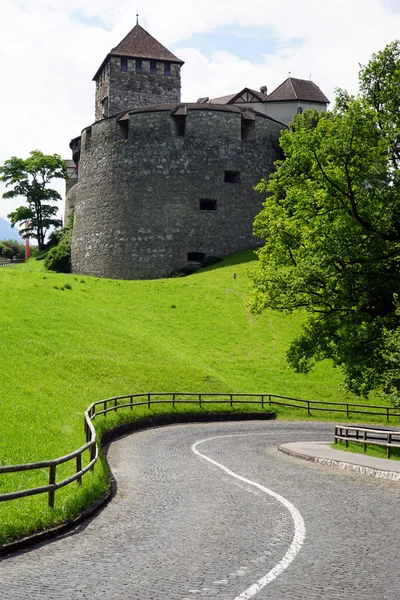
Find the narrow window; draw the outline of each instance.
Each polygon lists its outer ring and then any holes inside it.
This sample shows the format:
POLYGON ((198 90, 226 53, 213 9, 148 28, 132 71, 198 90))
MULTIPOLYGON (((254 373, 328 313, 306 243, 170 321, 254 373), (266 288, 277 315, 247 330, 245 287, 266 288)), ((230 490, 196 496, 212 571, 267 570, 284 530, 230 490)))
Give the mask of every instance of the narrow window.
POLYGON ((128 70, 128 59, 126 58, 121 58, 121 71, 123 72, 127 72, 128 70))
POLYGON ((205 259, 205 255, 204 253, 194 252, 189 252, 187 255, 188 262, 196 263, 200 263, 205 259))
POLYGON ((217 207, 217 201, 214 199, 200 199, 199 204, 200 210, 205 211, 216 211, 217 207))
POLYGON ((136 59, 136 73, 142 73, 143 66, 142 63, 142 59, 136 59))
POLYGON ((228 183, 240 183, 240 171, 228 170, 226 171, 225 172, 225 182, 228 183))
POLYGON ((92 128, 90 127, 86 129, 85 145, 85 149, 89 149, 91 147, 92 137, 92 128))
POLYGON ((128 140, 129 138, 129 119, 125 119, 118 122, 120 138, 123 140, 128 140))
POLYGON ((183 137, 185 136, 186 124, 186 116, 184 115, 175 115, 173 118, 175 123, 175 127, 176 133, 178 137, 183 137))
POLYGON ((155 61, 150 61, 150 74, 156 74, 157 72, 157 62, 155 61))
POLYGON ((164 64, 164 75, 169 76, 171 76, 171 63, 167 62, 165 63, 164 64))
POLYGON ((246 140, 254 138, 255 134, 255 120, 243 119, 242 117, 241 126, 241 138, 242 140, 246 140))
POLYGON ((297 110, 297 114, 301 114, 303 113, 303 109, 302 107, 298 107, 297 110))

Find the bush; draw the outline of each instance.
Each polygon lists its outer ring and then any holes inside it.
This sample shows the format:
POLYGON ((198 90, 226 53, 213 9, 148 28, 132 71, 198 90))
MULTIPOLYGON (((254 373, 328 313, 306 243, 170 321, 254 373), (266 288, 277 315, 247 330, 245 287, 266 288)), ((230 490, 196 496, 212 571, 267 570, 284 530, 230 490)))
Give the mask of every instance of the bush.
POLYGON ((10 258, 14 257, 17 259, 25 259, 25 244, 14 240, 9 239, 7 240, 3 240, 0 245, 3 249, 2 248, 1 255, 5 258, 10 258), (5 256, 3 251, 6 247, 12 252, 11 256, 5 256))
POLYGON ((53 271, 65 273, 71 273, 71 249, 70 244, 66 243, 61 243, 50 250, 47 254, 45 258, 45 268, 53 271))
POLYGON ((44 264, 46 269, 58 272, 69 273, 71 272, 71 248, 72 238, 73 218, 73 214, 71 214, 67 226, 57 231, 52 234, 51 244, 57 244, 50 249, 46 255, 44 264))
POLYGON ((12 259, 14 255, 13 249, 7 246, 3 246, 2 251, 2 257, 6 259, 12 259))

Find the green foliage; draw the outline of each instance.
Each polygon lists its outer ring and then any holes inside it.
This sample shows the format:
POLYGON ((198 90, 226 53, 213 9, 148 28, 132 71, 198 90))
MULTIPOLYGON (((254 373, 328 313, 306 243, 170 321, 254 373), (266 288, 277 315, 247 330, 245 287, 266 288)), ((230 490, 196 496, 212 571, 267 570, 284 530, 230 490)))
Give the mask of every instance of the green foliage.
POLYGON ((7 246, 2 246, 2 249, 1 256, 6 259, 12 259, 14 255, 13 249, 7 246))
POLYGON ((51 227, 60 227, 61 221, 56 218, 58 208, 48 202, 57 202, 62 198, 57 191, 47 187, 50 181, 55 178, 66 178, 65 164, 59 155, 45 155, 38 150, 33 150, 27 159, 12 157, 5 161, 4 165, 0 166, 0 181, 4 182, 11 189, 3 194, 3 198, 14 198, 23 195, 26 199, 27 205, 19 207, 12 212, 8 216, 13 226, 18 223, 24 223, 23 227, 19 232, 22 237, 36 237, 39 250, 43 249, 47 230, 51 227))
POLYGON ((298 372, 308 372, 315 362, 327 358, 344 368, 347 388, 361 395, 382 386, 393 394, 400 389, 400 377, 388 355, 388 339, 394 346, 391 356, 399 356, 397 334, 400 321, 395 295, 400 287, 400 42, 395 42, 373 57, 369 64, 360 71, 361 97, 354 98, 339 89, 335 109, 330 113, 307 111, 296 117, 280 139, 285 159, 277 163, 277 169, 267 182, 263 180, 257 189, 268 195, 262 211, 255 220, 255 233, 267 241, 259 253, 262 269, 253 276, 256 289, 252 302, 253 309, 258 312, 268 307, 287 312, 303 307, 310 315, 301 332, 291 344, 288 353, 289 362, 298 372))
POLYGON ((71 272, 71 250, 73 221, 73 213, 71 215, 67 226, 53 233, 52 244, 57 244, 50 249, 45 258, 45 268, 56 272, 69 273, 71 272))
POLYGON ((0 254, 5 257, 4 251, 3 250, 7 248, 11 249, 12 253, 11 257, 9 255, 8 250, 7 253, 8 254, 7 258, 10 258, 14 257, 18 259, 25 259, 25 245, 15 240, 3 240, 0 245, 0 254))
POLYGON ((61 243, 50 250, 47 254, 44 262, 46 269, 62 273, 71 273, 71 250, 70 245, 65 244, 61 243))

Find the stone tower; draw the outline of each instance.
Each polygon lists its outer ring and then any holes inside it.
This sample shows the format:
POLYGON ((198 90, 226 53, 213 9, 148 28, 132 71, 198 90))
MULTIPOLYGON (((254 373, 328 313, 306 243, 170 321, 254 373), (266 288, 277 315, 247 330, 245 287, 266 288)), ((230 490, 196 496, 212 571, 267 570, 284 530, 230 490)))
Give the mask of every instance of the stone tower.
POLYGON ((184 63, 155 39, 137 23, 127 36, 107 55, 94 77, 96 84, 95 115, 96 121, 119 113, 125 110, 160 104, 180 102, 181 98, 181 82, 180 69, 184 63))

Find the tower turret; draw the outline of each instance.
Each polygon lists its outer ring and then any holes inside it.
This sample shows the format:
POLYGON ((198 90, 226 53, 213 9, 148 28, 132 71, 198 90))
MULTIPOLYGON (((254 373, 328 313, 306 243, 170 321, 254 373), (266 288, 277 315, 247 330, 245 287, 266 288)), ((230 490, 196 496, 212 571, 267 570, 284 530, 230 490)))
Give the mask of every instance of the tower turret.
POLYGON ((184 63, 160 43, 137 23, 127 36, 107 55, 93 79, 96 83, 95 116, 96 121, 129 109, 181 101, 181 82, 180 69, 184 63))

